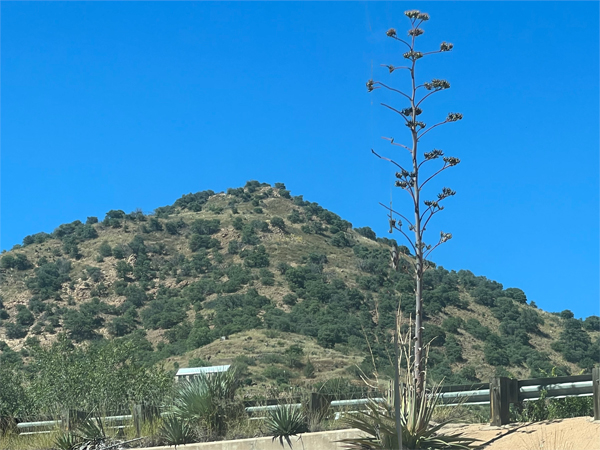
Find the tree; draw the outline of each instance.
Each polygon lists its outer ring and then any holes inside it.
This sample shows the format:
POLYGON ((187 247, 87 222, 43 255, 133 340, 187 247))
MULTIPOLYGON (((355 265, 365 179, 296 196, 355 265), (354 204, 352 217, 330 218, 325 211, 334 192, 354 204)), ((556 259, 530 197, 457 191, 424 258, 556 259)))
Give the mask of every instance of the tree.
MULTIPOLYGON (((404 98, 410 106, 398 109, 382 102, 384 107, 401 117, 410 131, 411 145, 406 145, 396 142, 394 138, 385 138, 393 145, 408 151, 410 156, 409 165, 401 165, 396 160, 384 157, 372 150, 377 157, 391 163, 397 168, 395 185, 408 193, 414 206, 414 217, 412 221, 402 214, 382 204, 389 212, 390 232, 398 231, 407 239, 415 253, 414 266, 416 312, 415 319, 414 370, 413 374, 418 396, 424 392, 425 364, 423 333, 423 294, 422 290, 423 274, 427 268, 426 260, 433 250, 453 236, 442 231, 436 245, 426 244, 422 238, 433 216, 444 209, 442 202, 456 193, 452 189, 444 187, 435 200, 423 200, 424 189, 428 182, 445 170, 456 165, 460 162, 459 158, 444 156, 443 150, 435 149, 425 152, 421 158, 418 152, 419 144, 425 135, 436 127, 463 119, 461 113, 449 113, 445 120, 428 127, 419 118, 423 111, 421 107, 426 99, 435 93, 448 89, 451 83, 440 78, 417 85, 416 72, 416 64, 419 59, 429 55, 451 51, 454 45, 443 41, 438 50, 423 52, 416 50, 416 38, 425 32, 419 26, 429 20, 429 15, 416 10, 404 12, 411 24, 408 34, 408 41, 400 38, 395 29, 389 29, 386 35, 409 48, 403 55, 407 62, 406 66, 397 67, 385 65, 391 74, 397 70, 407 70, 410 76, 411 86, 409 93, 391 87, 380 81, 369 80, 366 85, 369 92, 383 88, 404 98), (425 164, 442 158, 443 165, 431 174, 424 174, 425 164), (424 95, 420 95, 422 90, 429 91, 424 95)), ((398 249, 394 248, 392 252, 392 265, 396 269, 400 266, 398 249)))

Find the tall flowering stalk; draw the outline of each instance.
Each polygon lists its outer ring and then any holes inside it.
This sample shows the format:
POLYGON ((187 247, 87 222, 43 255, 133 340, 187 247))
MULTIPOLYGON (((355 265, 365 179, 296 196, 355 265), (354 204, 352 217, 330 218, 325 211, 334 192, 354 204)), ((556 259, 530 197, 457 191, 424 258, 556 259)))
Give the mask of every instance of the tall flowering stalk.
MULTIPOLYGON (((426 56, 451 51, 454 45, 443 41, 438 50, 426 52, 418 51, 415 47, 416 38, 425 32, 420 27, 430 16, 417 10, 405 11, 411 25, 407 39, 401 39, 393 28, 386 32, 387 36, 406 46, 408 50, 403 55, 408 65, 397 67, 390 65, 382 65, 388 68, 390 74, 398 70, 406 70, 410 75, 412 89, 407 93, 379 81, 369 80, 366 85, 369 92, 383 88, 400 95, 409 106, 399 109, 384 103, 380 104, 402 118, 411 135, 411 145, 406 145, 396 142, 394 138, 386 138, 392 145, 400 147, 409 152, 410 156, 409 164, 400 165, 396 160, 384 157, 372 150, 376 156, 391 163, 397 168, 395 185, 408 193, 414 205, 414 216, 412 220, 388 206, 382 204, 389 212, 390 234, 395 230, 399 232, 407 239, 415 254, 414 265, 416 307, 414 341, 414 358, 413 373, 417 394, 421 396, 424 391, 426 362, 423 339, 423 308, 422 285, 427 257, 440 245, 453 237, 450 233, 441 232, 437 243, 432 245, 425 242, 423 236, 433 216, 444 209, 442 202, 456 193, 445 186, 434 200, 423 200, 422 192, 427 183, 445 170, 460 163, 459 158, 444 156, 443 150, 435 149, 424 152, 421 157, 418 152, 419 143, 425 135, 438 126, 462 120, 462 113, 449 113, 446 119, 429 127, 419 119, 424 101, 433 94, 450 88, 450 83, 442 79, 435 79, 417 85, 416 74, 417 61, 426 56), (422 173, 426 163, 441 159, 444 164, 426 175, 422 173)), ((392 251, 392 266, 396 271, 399 266, 399 252, 395 247, 392 251)))

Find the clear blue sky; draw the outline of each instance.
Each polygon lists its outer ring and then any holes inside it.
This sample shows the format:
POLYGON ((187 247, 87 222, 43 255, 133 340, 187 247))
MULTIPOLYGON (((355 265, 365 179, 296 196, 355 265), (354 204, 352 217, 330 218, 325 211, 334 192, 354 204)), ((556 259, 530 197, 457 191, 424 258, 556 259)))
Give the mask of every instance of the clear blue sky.
MULTIPOLYGON (((454 233, 454 239, 434 253, 431 259, 449 269, 467 269, 511 287, 519 287, 544 310, 572 309, 578 317, 599 314, 599 2, 419 2, 371 3, 45 2, 1 2, 2 185, 1 248, 9 249, 29 234, 53 230, 57 225, 115 209, 151 211, 187 193, 208 189, 222 191, 249 181, 284 182, 294 195, 302 194, 359 226, 371 226, 380 236, 388 236, 385 213, 377 202, 389 202, 392 168, 370 155, 370 148, 399 157, 403 155, 379 137, 392 135, 400 142, 408 137, 406 128, 378 103, 385 100, 404 108, 402 101, 380 90, 368 95, 364 83, 371 77, 402 87, 406 81, 401 70, 390 76, 380 63, 401 65, 403 47, 385 36, 386 29, 396 27, 402 36, 409 25, 403 11, 417 8, 432 15, 420 40, 423 49, 437 48, 442 40, 454 43, 455 51, 421 60, 420 79, 446 78, 453 86, 425 105, 424 120, 431 124, 451 111, 464 113, 463 121, 433 130, 423 142, 423 150, 439 148, 463 161, 455 170, 445 172, 439 183, 458 191, 430 229, 432 241, 440 230, 454 233)), ((403 191, 394 191, 394 205, 403 209, 403 191)))

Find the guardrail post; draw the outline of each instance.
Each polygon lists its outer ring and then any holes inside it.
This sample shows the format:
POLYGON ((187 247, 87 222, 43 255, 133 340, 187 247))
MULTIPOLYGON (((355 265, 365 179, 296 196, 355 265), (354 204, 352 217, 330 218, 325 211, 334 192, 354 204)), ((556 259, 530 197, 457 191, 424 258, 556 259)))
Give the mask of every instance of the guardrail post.
POLYGON ((505 425, 509 423, 509 404, 518 401, 518 380, 513 380, 507 377, 499 377, 492 380, 490 384, 490 405, 491 425, 496 426, 505 425))
POLYGON ((133 424, 135 431, 135 437, 137 438, 141 437, 141 430, 143 419, 143 408, 141 404, 134 404, 132 410, 132 414, 133 424))
POLYGON ((592 378, 593 394, 594 416, 594 420, 600 420, 600 367, 594 367, 592 370, 592 378))

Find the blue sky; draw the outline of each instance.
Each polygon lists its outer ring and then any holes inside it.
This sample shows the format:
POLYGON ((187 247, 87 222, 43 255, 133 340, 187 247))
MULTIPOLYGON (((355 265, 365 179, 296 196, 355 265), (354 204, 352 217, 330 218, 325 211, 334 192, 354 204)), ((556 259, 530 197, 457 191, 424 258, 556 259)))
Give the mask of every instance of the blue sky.
MULTIPOLYGON (((417 75, 422 81, 445 77, 453 88, 435 95, 424 107, 423 120, 433 124, 451 111, 464 113, 463 121, 433 130, 423 142, 423 149, 440 148, 463 161, 459 166, 442 174, 437 187, 448 186, 458 191, 430 229, 432 241, 441 228, 455 237, 431 256, 436 263, 450 269, 467 269, 523 291, 542 308, 550 311, 573 310, 578 317, 599 314, 599 60, 598 2, 382 2, 368 3, 53 2, 1 2, 2 212, 1 247, 8 250, 25 236, 113 209, 153 211, 186 193, 208 189, 222 191, 249 181, 284 182, 294 195, 303 195, 359 226, 370 226, 381 236, 388 236, 385 212, 377 202, 389 202, 392 168, 370 155, 370 148, 400 159, 405 156, 380 138, 392 135, 399 143, 408 138, 407 129, 378 103, 386 101, 403 108, 403 101, 380 90, 368 95, 364 83, 371 77, 401 88, 408 82, 400 70, 391 75, 380 64, 402 65, 402 46, 384 35, 393 26, 402 36, 409 27, 403 11, 417 8, 432 15, 420 40, 422 49, 436 49, 442 40, 454 43, 454 51, 420 60, 417 75)), ((394 207, 407 210, 402 190, 393 191, 394 207)))

